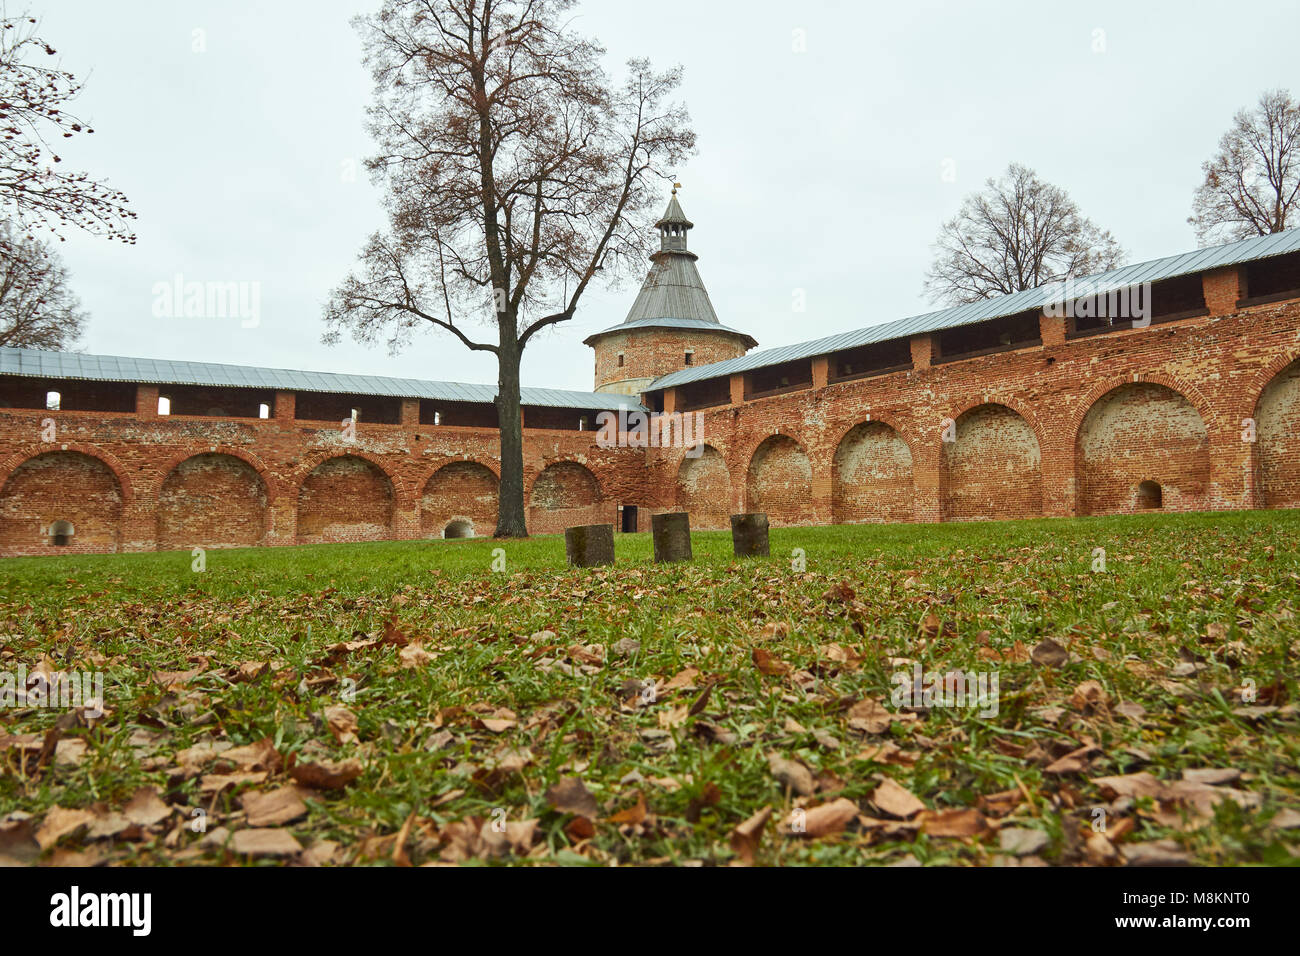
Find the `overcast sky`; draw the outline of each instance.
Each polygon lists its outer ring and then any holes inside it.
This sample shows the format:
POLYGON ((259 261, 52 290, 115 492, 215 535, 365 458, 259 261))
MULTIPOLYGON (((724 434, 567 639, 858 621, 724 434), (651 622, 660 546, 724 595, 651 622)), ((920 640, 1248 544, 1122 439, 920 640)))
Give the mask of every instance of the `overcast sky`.
MULTIPOLYGON (((686 67, 683 93, 698 133, 699 153, 680 173, 682 204, 696 225, 690 243, 721 321, 773 347, 928 311, 921 285, 938 227, 970 192, 1017 160, 1064 189, 1138 261, 1196 248, 1187 218, 1200 167, 1237 110, 1276 85, 1300 93, 1300 3, 1284 2, 866 3, 760 2, 756 0, 588 0, 577 9, 576 26, 605 44, 612 72, 632 55, 686 67), (793 311, 795 289, 805 292, 806 312, 793 311)), ((31 4, 64 65, 87 83, 76 110, 97 132, 67 144, 65 161, 125 191, 139 217, 134 248, 76 234, 60 246, 90 320, 82 346, 86 352, 495 383, 494 361, 433 330, 396 357, 346 341, 332 348, 320 344, 322 302, 351 266, 365 238, 383 222, 377 193, 358 164, 371 151, 363 120, 371 86, 349 18, 378 6, 371 0, 254 0, 122 2, 56 0, 31 4), (260 282, 260 323, 250 329, 235 318, 155 318, 153 288, 180 273, 188 281, 260 282)), ((589 390, 592 357, 582 338, 625 318, 636 287, 587 294, 575 320, 528 344, 524 384, 589 390)))

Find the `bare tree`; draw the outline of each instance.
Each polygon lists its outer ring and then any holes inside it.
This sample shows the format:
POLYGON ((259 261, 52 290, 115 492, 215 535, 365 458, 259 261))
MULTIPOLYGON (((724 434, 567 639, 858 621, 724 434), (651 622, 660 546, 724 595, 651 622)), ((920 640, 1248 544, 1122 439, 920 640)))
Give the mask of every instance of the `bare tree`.
POLYGON ((38 229, 62 238, 60 230, 67 225, 133 244, 136 238, 128 224, 137 215, 126 207, 126 196, 83 172, 61 171, 62 156, 49 144, 94 131, 65 109, 83 87, 70 72, 40 63, 41 58, 55 56, 57 51, 38 36, 39 22, 29 16, 9 17, 0 12, 0 200, 5 218, 20 226, 9 234, 31 238, 38 229))
POLYGON ((78 300, 69 287, 67 273, 56 253, 43 242, 14 234, 11 225, 3 224, 0 228, 0 346, 58 350, 70 348, 81 335, 85 319, 78 300))
POLYGON ((526 535, 519 369, 524 348, 539 331, 571 318, 592 279, 612 280, 641 265, 648 252, 658 185, 695 147, 685 107, 670 101, 681 78, 680 68, 656 74, 645 60, 631 61, 625 82, 614 86, 600 67, 601 46, 572 32, 562 17, 570 0, 386 0, 377 14, 357 19, 377 92, 369 126, 380 147, 366 165, 385 189, 389 228, 369 239, 358 265, 325 305, 326 342, 336 342, 345 328, 361 343, 384 338, 393 352, 408 343, 414 328, 441 328, 470 349, 497 356, 501 472, 497 537, 526 535), (480 342, 466 329, 477 321, 495 327, 495 334, 480 342))
POLYGON ((1199 242, 1207 244, 1276 233, 1298 223, 1300 196, 1300 104, 1285 89, 1263 92, 1255 110, 1240 110, 1220 140, 1215 157, 1202 164, 1204 179, 1194 195, 1193 215, 1188 220, 1195 230, 1199 242))
POLYGON ((988 179, 984 192, 966 196, 957 215, 942 226, 924 288, 930 300, 947 305, 958 305, 1038 287, 1048 283, 1105 271, 1122 264, 1124 252, 1112 235, 1084 217, 1064 190, 1041 180, 1034 171, 1013 162, 1001 179, 988 179))

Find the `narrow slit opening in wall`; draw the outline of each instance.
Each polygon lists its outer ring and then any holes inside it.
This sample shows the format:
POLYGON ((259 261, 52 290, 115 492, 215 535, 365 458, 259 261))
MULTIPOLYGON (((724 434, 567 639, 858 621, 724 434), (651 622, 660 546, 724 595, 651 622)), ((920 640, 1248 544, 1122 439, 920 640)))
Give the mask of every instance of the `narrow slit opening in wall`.
POLYGON ((269 403, 261 403, 259 406, 259 418, 264 419, 269 419, 271 411, 269 403))
POLYGON ((57 391, 49 391, 46 395, 46 410, 60 410, 62 399, 61 393, 57 391))

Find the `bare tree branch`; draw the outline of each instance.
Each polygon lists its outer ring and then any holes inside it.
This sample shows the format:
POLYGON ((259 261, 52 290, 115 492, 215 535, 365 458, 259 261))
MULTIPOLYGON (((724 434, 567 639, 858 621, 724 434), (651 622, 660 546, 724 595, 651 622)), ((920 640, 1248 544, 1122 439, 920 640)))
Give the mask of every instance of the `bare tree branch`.
POLYGON ((644 265, 662 184, 694 149, 686 109, 672 101, 681 80, 680 69, 654 73, 647 61, 632 60, 623 84, 613 85, 600 65, 604 49, 571 31, 565 16, 572 0, 385 0, 377 14, 357 19, 376 92, 369 125, 379 147, 366 166, 386 194, 388 234, 372 237, 352 275, 335 291, 325 309, 326 341, 338 341, 345 330, 362 343, 385 338, 391 350, 404 347, 416 328, 437 328, 455 335, 467 347, 498 355, 498 414, 502 446, 499 535, 524 535, 519 367, 524 348, 537 332, 573 317, 585 291, 596 278, 612 282, 644 265), (495 327, 495 344, 471 340, 462 326, 477 323, 495 327))
POLYGON ((987 179, 984 192, 967 196, 957 215, 942 226, 924 289, 930 300, 947 305, 968 303, 1041 286, 1051 282, 1105 271, 1122 264, 1124 252, 1112 235, 1084 217, 1065 191, 1038 178, 1032 170, 1013 162, 1001 179, 987 179))
POLYGON ((1285 89, 1263 92, 1256 109, 1238 111, 1229 130, 1221 137, 1216 155, 1202 165, 1204 178, 1193 199, 1193 215, 1187 220, 1194 228, 1199 242, 1207 244, 1276 233, 1296 224, 1297 204, 1300 200, 1300 104, 1285 89))

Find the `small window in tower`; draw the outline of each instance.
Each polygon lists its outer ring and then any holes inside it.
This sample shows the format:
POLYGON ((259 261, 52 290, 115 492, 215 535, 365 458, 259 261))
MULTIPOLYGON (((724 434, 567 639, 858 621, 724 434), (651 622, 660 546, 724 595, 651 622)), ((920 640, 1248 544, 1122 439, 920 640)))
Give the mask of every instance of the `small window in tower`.
POLYGON ((624 353, 619 353, 617 357, 617 367, 624 367, 624 353))
POLYGON ((435 411, 434 416, 434 425, 437 426, 441 424, 441 414, 439 411, 435 411))
POLYGON ((352 407, 350 413, 351 419, 354 423, 359 421, 359 415, 360 413, 358 408, 352 407))
POLYGON ((60 410, 61 404, 61 394, 56 391, 48 391, 46 398, 46 410, 60 410))
POLYGON ((693 350, 686 350, 684 358, 684 364, 687 366, 691 366, 693 363, 693 350))

